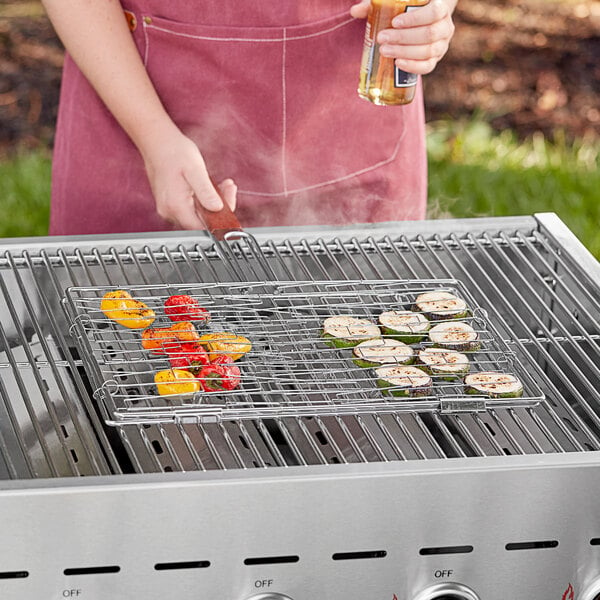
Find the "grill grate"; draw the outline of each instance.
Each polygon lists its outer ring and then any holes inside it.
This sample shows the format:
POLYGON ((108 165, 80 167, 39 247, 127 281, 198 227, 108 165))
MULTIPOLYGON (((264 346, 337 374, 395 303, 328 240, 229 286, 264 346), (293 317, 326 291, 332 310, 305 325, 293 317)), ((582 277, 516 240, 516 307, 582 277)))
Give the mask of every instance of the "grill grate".
MULTIPOLYGON (((295 282, 246 282, 239 284, 189 284, 184 287, 166 286, 135 286, 127 291, 159 315, 151 327, 169 327, 173 323, 164 315, 163 304, 172 295, 189 294, 211 314, 210 324, 200 331, 234 332, 252 341, 253 348, 241 366, 241 386, 233 391, 175 395, 161 398, 156 395, 155 373, 171 368, 168 356, 142 349, 140 330, 125 328, 107 319, 100 309, 100 299, 115 288, 103 287, 68 289, 68 304, 95 387, 95 397, 104 402, 113 419, 108 424, 135 424, 169 422, 203 422, 295 416, 353 415, 375 412, 467 412, 486 409, 531 406, 539 403, 543 394, 515 353, 493 328, 486 315, 459 282, 453 280, 295 282), (467 395, 461 377, 433 374, 431 389, 420 393, 418 398, 397 398, 398 386, 379 391, 378 371, 354 364, 355 354, 348 348, 328 348, 322 326, 328 317, 344 315, 370 323, 378 335, 377 317, 386 311, 412 309, 411 315, 418 314, 414 306, 421 295, 430 292, 446 292, 467 302, 467 314, 459 319, 450 320, 439 317, 432 325, 466 323, 476 333, 478 349, 461 348, 471 373, 495 371, 515 376, 526 386, 521 398, 493 398, 467 395)), ((426 337, 402 348, 411 354, 409 362, 418 364, 419 350, 431 348, 434 342, 426 337)), ((381 362, 393 365, 395 357, 385 349, 381 362)))
POLYGON ((433 223, 427 236, 381 232, 377 237, 282 240, 259 238, 261 252, 240 242, 226 249, 237 257, 239 268, 234 271, 224 259, 220 247, 213 250, 203 243, 159 238, 140 243, 100 242, 66 249, 50 244, 41 249, 6 247, 0 255, 0 292, 4 298, 0 310, 0 478, 80 475, 134 470, 139 472, 255 468, 278 466, 589 451, 600 449, 599 287, 554 239, 552 233, 529 218, 510 231, 502 219, 487 225, 487 232, 464 231, 442 234, 433 223), (518 340, 511 346, 542 388, 547 400, 536 408, 494 408, 485 413, 445 414, 396 413, 283 418, 215 423, 177 423, 104 429, 100 421, 109 416, 94 404, 60 301, 67 287, 154 285, 168 283, 176 286, 191 282, 221 283, 238 279, 264 280, 264 261, 277 279, 284 281, 435 279, 457 279, 472 291, 476 304, 484 309, 501 338, 518 340))

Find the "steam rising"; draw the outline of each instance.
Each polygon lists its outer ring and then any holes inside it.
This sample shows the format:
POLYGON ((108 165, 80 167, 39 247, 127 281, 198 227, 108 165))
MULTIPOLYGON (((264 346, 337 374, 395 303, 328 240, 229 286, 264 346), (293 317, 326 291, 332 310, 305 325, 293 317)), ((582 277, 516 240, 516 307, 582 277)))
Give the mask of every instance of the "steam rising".
MULTIPOLYGON (((400 182, 393 172, 403 161, 402 153, 409 153, 410 149, 400 148, 398 158, 391 163, 355 176, 349 176, 344 165, 327 165, 327 180, 336 182, 330 185, 323 185, 319 179, 323 164, 330 161, 330 157, 316 154, 309 159, 292 158, 289 153, 283 158, 281 145, 273 143, 265 132, 227 107, 217 106, 206 115, 201 125, 187 128, 186 132, 199 146, 214 181, 220 181, 231 176, 239 187, 237 215, 243 227, 285 225, 329 225, 386 221, 415 220, 424 218, 424 176, 416 164, 413 173, 405 174, 400 182), (236 132, 233 138, 241 141, 238 145, 225 144, 231 130, 236 132), (291 182, 293 189, 286 193, 285 184, 291 182), (245 148, 253 148, 250 154, 245 148)), ((324 147, 321 152, 329 151, 324 147)))

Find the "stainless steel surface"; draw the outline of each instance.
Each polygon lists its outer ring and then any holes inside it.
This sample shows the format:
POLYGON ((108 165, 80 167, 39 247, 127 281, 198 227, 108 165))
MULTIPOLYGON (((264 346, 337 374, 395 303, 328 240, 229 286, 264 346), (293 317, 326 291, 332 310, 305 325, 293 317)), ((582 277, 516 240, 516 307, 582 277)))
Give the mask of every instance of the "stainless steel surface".
POLYGON ((414 600, 479 600, 479 598, 470 588, 458 583, 443 583, 441 584, 437 584, 428 588, 419 594, 414 600))
POLYGON ((238 242, 214 247, 205 234, 188 234, 6 241, 0 245, 0 525, 5 543, 0 548, 0 596, 3 600, 81 598, 89 600, 144 600, 216 598, 243 600, 262 594, 280 594, 296 600, 414 599, 441 584, 464 585, 482 600, 571 600, 593 600, 600 577, 600 386, 599 349, 600 278, 598 265, 554 217, 376 225, 363 228, 253 231, 261 251, 238 242), (267 279, 266 271, 282 281, 455 278, 463 282, 504 338, 513 338, 548 400, 538 407, 452 415, 386 414, 142 426, 116 430, 103 427, 104 412, 94 400, 59 300, 68 286, 173 284, 267 279), (297 556, 293 562, 268 559, 297 556), (238 257, 233 269, 226 258, 238 257), (247 564, 247 558, 268 560, 247 564))

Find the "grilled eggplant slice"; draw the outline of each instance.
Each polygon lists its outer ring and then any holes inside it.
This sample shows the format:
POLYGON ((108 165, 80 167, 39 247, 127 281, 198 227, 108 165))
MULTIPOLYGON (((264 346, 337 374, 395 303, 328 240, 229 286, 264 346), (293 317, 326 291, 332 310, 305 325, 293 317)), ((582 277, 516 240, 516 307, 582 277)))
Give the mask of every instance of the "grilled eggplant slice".
POLYGON ((393 339, 375 339, 362 342, 353 349, 354 363, 361 367, 378 367, 385 364, 407 365, 413 362, 414 358, 414 350, 408 345, 393 339))
POLYGON ((469 316, 469 311, 466 302, 452 293, 440 291, 421 293, 416 299, 414 309, 430 320, 437 320, 460 319, 469 316))
POLYGON ((335 316, 326 318, 323 324, 323 329, 322 336, 328 344, 335 347, 344 348, 353 347, 364 341, 379 338, 381 337, 381 333, 377 325, 366 319, 349 316, 335 316))
POLYGON ((424 339, 431 326, 426 317, 421 314, 410 311, 386 311, 379 316, 378 320, 383 333, 390 336, 395 339, 408 344, 418 343, 424 339))
POLYGON ((456 351, 443 348, 426 348, 418 352, 418 362, 423 365, 422 369, 432 376, 438 376, 445 381, 452 381, 458 377, 462 378, 470 371, 470 362, 468 357, 464 354, 456 351))
POLYGON ((518 398, 523 396, 523 386, 520 380, 515 376, 511 374, 498 372, 478 372, 466 376, 464 380, 465 391, 467 394, 484 395, 493 398, 518 398))
POLYGON ((433 390, 433 382, 431 377, 422 370, 413 366, 384 366, 376 369, 377 381, 377 385, 385 391, 383 392, 399 397, 423 397, 431 395, 433 390))
POLYGON ((436 325, 429 330, 429 338, 435 347, 444 348, 461 352, 479 350, 481 346, 478 333, 474 330, 472 326, 464 322, 458 321, 448 321, 436 325))

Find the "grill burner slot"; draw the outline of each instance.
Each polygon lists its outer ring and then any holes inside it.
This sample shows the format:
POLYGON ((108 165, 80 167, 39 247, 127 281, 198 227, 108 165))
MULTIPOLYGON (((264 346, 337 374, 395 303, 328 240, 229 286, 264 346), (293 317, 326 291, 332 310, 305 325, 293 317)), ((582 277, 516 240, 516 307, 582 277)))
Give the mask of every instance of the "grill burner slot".
POLYGON ((352 552, 336 553, 332 555, 332 559, 335 561, 353 560, 370 559, 376 559, 385 558, 387 555, 387 551, 383 550, 377 551, 362 551, 352 552))
POLYGON ((69 576, 91 575, 98 574, 110 574, 117 573, 121 570, 119 566, 99 566, 97 567, 69 568, 64 570, 64 575, 69 576))
POLYGON ((29 572, 27 571, 13 571, 9 572, 0 572, 0 580, 7 579, 21 579, 29 577, 29 572))
POLYGON ((176 562, 158 563, 154 565, 154 569, 158 571, 173 570, 180 570, 191 569, 206 568, 210 567, 211 562, 207 561, 189 561, 187 562, 176 562))
POLYGON ((268 565, 273 564, 281 564, 296 563, 300 560, 299 556, 293 555, 287 556, 261 557, 250 558, 246 558, 243 563, 248 566, 268 565))
POLYGON ((435 547, 421 548, 418 553, 423 556, 439 555, 462 554, 471 553, 473 550, 473 546, 467 545, 461 546, 435 547))
POLYGON ((524 550, 549 549, 558 547, 559 543, 557 540, 549 540, 545 541, 536 541, 526 542, 510 543, 506 544, 505 548, 507 551, 524 550))

